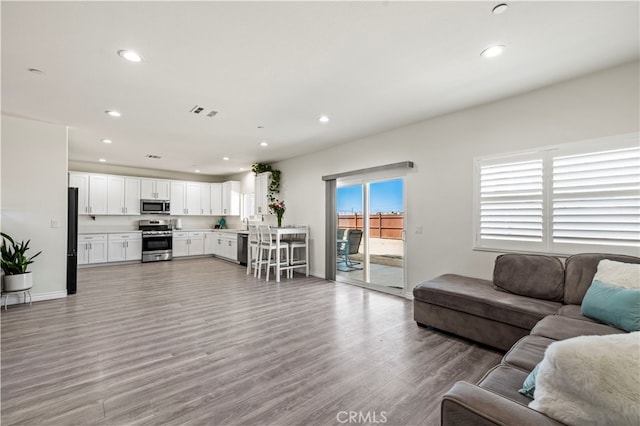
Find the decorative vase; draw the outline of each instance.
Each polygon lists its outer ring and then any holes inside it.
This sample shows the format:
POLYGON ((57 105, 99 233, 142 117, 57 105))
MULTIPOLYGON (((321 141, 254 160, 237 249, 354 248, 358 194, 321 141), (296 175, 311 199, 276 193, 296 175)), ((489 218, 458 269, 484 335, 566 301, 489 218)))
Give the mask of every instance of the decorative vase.
POLYGON ((10 292, 13 291, 19 291, 26 290, 32 288, 33 284, 33 276, 31 271, 26 273, 13 275, 4 275, 4 281, 3 283, 4 291, 10 292))
POLYGON ((277 226, 280 227, 282 226, 282 220, 284 213, 284 211, 278 211, 276 212, 277 218, 277 226))

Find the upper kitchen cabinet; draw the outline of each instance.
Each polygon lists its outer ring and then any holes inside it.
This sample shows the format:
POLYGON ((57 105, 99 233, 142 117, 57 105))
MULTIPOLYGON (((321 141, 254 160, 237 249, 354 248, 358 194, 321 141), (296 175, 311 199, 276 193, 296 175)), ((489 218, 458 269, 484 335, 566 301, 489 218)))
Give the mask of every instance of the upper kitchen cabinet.
POLYGON ((69 172, 69 187, 73 187, 78 188, 78 215, 89 215, 89 174, 83 173, 69 172))
POLYGON ((167 180, 149 179, 141 179, 141 192, 140 199, 146 199, 171 200, 171 181, 167 180))
POLYGON ((100 215, 107 214, 107 175, 98 175, 86 173, 69 172, 69 186, 79 188, 79 200, 78 215, 100 215))
POLYGON ((107 213, 111 215, 140 215, 140 179, 127 177, 109 175, 107 181, 107 213))
POLYGON ((268 209, 269 201, 268 195, 269 191, 269 187, 271 176, 271 172, 261 173, 255 176, 255 215, 262 215, 269 214, 269 207, 268 209))
POLYGON ((240 181, 228 181, 222 183, 222 215, 236 216, 240 215, 240 181))
POLYGON ((108 184, 108 177, 105 175, 89 175, 89 214, 94 215, 100 215, 107 214, 108 184))
POLYGON ((202 183, 200 186, 200 195, 201 215, 205 215, 207 216, 212 215, 211 200, 211 189, 210 184, 206 183, 202 183))
POLYGON ((223 214, 222 205, 222 183, 210 183, 211 193, 211 215, 217 216, 221 216, 223 214))
POLYGON ((201 183, 197 182, 184 182, 172 181, 171 184, 171 206, 170 204, 171 215, 201 215, 202 208, 201 207, 201 183))

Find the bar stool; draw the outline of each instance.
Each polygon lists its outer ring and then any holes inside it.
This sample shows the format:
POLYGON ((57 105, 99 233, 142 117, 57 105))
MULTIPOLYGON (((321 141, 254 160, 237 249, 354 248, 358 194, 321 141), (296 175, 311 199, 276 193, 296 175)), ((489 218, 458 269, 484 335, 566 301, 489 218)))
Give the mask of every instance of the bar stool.
POLYGON ((257 276, 258 270, 258 260, 259 250, 260 236, 259 231, 257 225, 249 225, 248 248, 247 271, 247 275, 251 273, 253 267, 253 273, 254 277, 257 276))
POLYGON ((289 257, 290 261, 290 265, 303 265, 308 262, 307 255, 307 246, 308 226, 297 226, 297 228, 304 229, 306 230, 306 234, 295 234, 289 239, 290 253, 289 257), (303 257, 296 259, 295 254, 295 249, 303 249, 303 257))
MULTIPOLYGON (((260 241, 259 245, 258 262, 258 278, 261 277, 262 266, 266 266, 266 281, 269 282, 269 272, 271 267, 277 266, 276 259, 277 257, 274 252, 277 248, 275 239, 278 236, 272 230, 270 226, 259 226, 260 241), (272 259, 272 254, 273 256, 273 262, 272 259)), ((284 250, 285 260, 281 260, 280 266, 289 266, 289 243, 281 240, 280 245, 280 250, 284 250)))

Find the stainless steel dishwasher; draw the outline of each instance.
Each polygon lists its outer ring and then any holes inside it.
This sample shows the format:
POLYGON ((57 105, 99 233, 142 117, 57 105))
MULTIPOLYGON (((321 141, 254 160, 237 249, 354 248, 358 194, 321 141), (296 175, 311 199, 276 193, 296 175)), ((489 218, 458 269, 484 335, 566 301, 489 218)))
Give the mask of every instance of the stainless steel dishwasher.
POLYGON ((244 266, 248 265, 247 264, 248 250, 248 234, 244 233, 237 233, 237 259, 240 264, 244 266))

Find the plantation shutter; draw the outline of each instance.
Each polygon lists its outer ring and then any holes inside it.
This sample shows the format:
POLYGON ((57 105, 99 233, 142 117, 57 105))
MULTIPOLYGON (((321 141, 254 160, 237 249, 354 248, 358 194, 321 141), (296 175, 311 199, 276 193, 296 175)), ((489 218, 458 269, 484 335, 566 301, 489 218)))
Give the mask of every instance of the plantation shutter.
POLYGON ((553 182, 552 199, 553 211, 552 240, 553 250, 565 251, 575 245, 586 245, 640 247, 640 147, 634 147, 568 155, 557 154, 553 158, 553 182))
POLYGON ((476 234, 476 246, 488 248, 508 248, 524 250, 538 250, 542 248, 543 238, 543 161, 542 152, 501 158, 481 160, 479 164, 479 222, 477 226, 480 230, 476 234))

